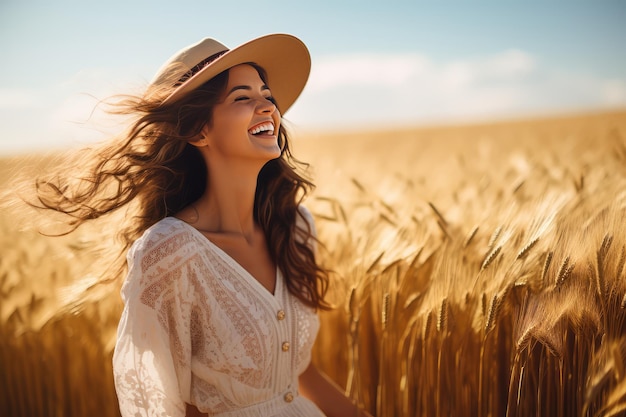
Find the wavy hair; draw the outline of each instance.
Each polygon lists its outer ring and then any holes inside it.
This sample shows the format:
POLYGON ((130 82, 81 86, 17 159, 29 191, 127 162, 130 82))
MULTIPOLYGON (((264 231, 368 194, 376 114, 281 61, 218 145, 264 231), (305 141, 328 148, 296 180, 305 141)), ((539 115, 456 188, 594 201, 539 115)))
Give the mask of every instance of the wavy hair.
MULTIPOLYGON (((72 231, 87 222, 130 206, 134 215, 120 230, 124 253, 145 230, 163 218, 173 215, 199 198, 205 190, 207 182, 205 162, 200 153, 190 142, 198 138, 204 125, 212 122, 213 107, 218 103, 228 83, 228 69, 174 103, 162 105, 162 100, 171 92, 171 88, 150 87, 143 97, 127 96, 114 105, 113 113, 135 117, 126 133, 107 145, 92 151, 91 164, 78 179, 70 184, 69 177, 37 178, 36 183, 36 207, 52 210, 69 216, 68 222, 72 231)), ((282 123, 277 134, 282 151, 280 157, 266 163, 259 173, 254 203, 254 217, 265 233, 271 257, 284 274, 289 291, 309 307, 325 309, 330 308, 324 299, 328 286, 328 272, 318 265, 313 251, 308 243, 314 238, 310 225, 304 230, 296 226, 297 216, 305 217, 297 208, 314 185, 297 171, 307 165, 295 159, 290 151, 288 135, 282 123)), ((264 69, 250 62, 265 83, 267 78, 264 69)), ((125 264, 121 255, 117 276, 121 275, 125 264)))

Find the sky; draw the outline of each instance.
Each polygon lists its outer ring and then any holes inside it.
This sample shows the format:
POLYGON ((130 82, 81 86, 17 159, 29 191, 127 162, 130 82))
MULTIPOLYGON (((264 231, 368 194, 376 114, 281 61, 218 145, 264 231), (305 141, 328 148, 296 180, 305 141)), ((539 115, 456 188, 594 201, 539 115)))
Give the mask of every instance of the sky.
POLYGON ((507 1, 351 1, 331 0, 297 1, 176 1, 0 0, 0 155, 87 145, 118 128, 96 110, 97 101, 119 93, 140 93, 164 61, 181 48, 210 36, 232 47, 267 33, 290 33, 304 40, 312 56, 312 74, 300 98, 285 116, 298 131, 308 132, 474 122, 626 108, 626 2, 617 0, 507 1))

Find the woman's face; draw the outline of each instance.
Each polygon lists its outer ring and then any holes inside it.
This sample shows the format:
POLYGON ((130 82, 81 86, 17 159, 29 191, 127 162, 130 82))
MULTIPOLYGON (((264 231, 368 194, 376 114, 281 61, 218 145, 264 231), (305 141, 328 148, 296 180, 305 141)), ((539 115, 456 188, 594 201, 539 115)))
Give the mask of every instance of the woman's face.
POLYGON ((242 64, 234 67, 229 70, 228 82, 221 99, 213 108, 212 123, 202 130, 211 156, 216 157, 257 160, 266 161, 280 157, 281 151, 278 141, 278 133, 281 116, 273 101, 269 87, 265 84, 254 67, 246 64, 242 64))

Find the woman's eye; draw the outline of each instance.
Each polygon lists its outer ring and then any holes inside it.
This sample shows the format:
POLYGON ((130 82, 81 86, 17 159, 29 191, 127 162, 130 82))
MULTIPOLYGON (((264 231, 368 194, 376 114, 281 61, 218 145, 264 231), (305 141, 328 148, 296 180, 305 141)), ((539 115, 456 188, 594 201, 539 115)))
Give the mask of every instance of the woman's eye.
MULTIPOLYGON (((234 101, 245 101, 250 99, 250 97, 246 96, 239 96, 235 98, 234 101)), ((263 97, 274 104, 276 104, 276 102, 273 96, 272 96, 263 97)))

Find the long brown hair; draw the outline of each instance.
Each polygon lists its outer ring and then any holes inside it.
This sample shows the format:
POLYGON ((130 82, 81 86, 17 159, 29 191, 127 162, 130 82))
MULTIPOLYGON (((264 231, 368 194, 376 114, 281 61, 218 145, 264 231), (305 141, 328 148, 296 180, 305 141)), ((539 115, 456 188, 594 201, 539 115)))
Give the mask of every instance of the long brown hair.
MULTIPOLYGON (((123 244, 122 253, 148 228, 165 217, 173 215, 200 197, 205 190, 207 181, 205 162, 196 147, 188 143, 198 138, 204 125, 211 122, 214 105, 219 101, 228 81, 228 69, 174 103, 162 105, 162 100, 170 92, 166 89, 150 89, 141 97, 127 96, 115 104, 113 113, 136 116, 128 131, 121 137, 92 152, 91 164, 73 185, 58 175, 52 178, 38 178, 36 184, 38 207, 53 210, 67 215, 73 230, 86 222, 130 206, 134 214, 119 231, 123 244)), ((317 264, 314 253, 307 242, 312 236, 312 231, 306 220, 307 230, 296 228, 296 218, 303 215, 298 209, 299 204, 314 185, 297 171, 306 165, 296 160, 291 153, 287 131, 281 123, 278 134, 282 151, 280 157, 265 164, 258 176, 254 207, 255 219, 264 231, 272 259, 282 271, 289 291, 304 303, 315 308, 329 308, 324 298, 328 285, 328 273, 317 264)), ((250 63, 258 72, 263 81, 267 82, 265 72, 257 65, 250 63)))

